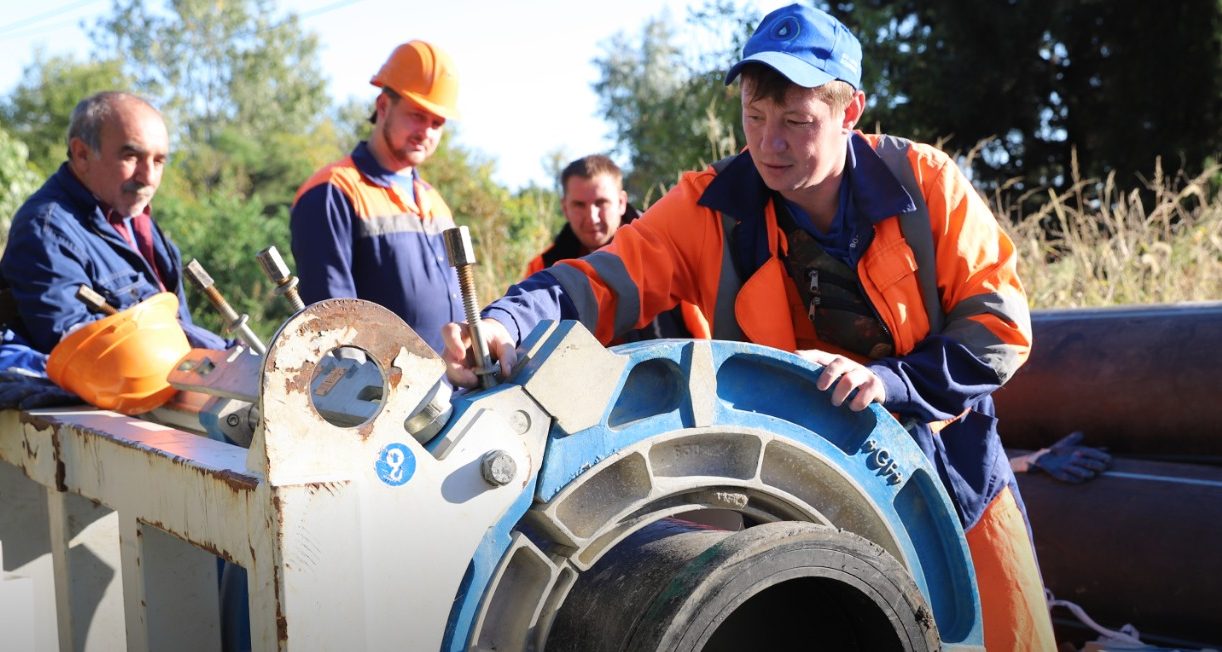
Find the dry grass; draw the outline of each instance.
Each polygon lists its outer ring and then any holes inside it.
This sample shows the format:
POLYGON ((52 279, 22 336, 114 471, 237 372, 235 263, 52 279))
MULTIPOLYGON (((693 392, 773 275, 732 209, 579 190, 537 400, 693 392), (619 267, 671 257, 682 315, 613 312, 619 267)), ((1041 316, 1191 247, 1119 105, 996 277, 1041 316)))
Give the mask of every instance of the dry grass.
POLYGON ((1126 192, 1118 189, 1112 174, 1102 181, 1080 178, 1074 160, 1072 185, 1062 193, 1047 191, 1047 201, 1034 213, 1022 215, 1018 209, 1028 197, 1001 188, 989 199, 999 219, 1007 226, 1021 253, 1020 270, 1033 308, 1100 306, 1222 300, 1222 195, 1210 189, 1211 180, 1216 181, 1221 167, 1215 164, 1194 177, 1181 172, 1168 177, 1156 160, 1153 177, 1145 182, 1145 189, 1126 192))

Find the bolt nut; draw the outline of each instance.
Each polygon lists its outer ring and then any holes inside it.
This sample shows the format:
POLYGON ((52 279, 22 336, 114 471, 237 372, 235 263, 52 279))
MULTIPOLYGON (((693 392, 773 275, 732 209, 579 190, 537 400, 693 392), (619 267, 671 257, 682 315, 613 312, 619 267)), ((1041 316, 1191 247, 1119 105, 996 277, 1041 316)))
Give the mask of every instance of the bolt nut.
POLYGON ((240 416, 236 413, 232 413, 226 416, 226 422, 228 426, 236 428, 240 424, 241 420, 240 416))
POLYGON ((290 275, 287 265, 277 250, 274 246, 269 246, 257 254, 256 257, 268 278, 279 285, 287 282, 290 275))
POLYGON ((484 454, 481 459, 481 472, 484 479, 493 486, 503 486, 511 482, 516 474, 516 462, 507 452, 500 450, 493 450, 484 454))
POLYGON ((442 231, 443 241, 450 265, 455 266, 471 265, 477 262, 468 226, 458 226, 442 231))

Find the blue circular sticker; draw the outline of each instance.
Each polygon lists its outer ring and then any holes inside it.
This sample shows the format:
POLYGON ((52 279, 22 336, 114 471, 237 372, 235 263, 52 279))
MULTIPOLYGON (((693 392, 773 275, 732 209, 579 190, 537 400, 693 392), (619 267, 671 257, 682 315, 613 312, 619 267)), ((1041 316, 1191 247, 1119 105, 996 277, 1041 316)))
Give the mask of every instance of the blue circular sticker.
POLYGON ((398 486, 407 482, 415 472, 415 458, 407 446, 401 443, 392 443, 383 448, 380 452, 375 467, 378 477, 385 483, 392 486, 398 486))

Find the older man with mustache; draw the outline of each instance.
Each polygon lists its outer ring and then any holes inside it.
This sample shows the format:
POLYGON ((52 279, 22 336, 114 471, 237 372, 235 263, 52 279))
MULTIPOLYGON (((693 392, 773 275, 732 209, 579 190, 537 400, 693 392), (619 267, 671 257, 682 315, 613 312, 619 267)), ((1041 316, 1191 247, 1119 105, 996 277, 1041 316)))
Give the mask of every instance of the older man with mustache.
POLYGON ((18 318, 9 320, 5 343, 25 341, 37 352, 48 353, 70 329, 101 316, 90 312, 75 295, 81 285, 89 286, 116 308, 124 309, 164 290, 178 294, 179 319, 190 343, 197 347, 225 349, 225 340, 192 323, 183 291, 181 253, 152 219, 149 205, 160 183, 168 157, 168 133, 160 113, 144 99, 124 92, 102 92, 82 100, 73 111, 67 136, 68 160, 26 201, 13 217, 6 248, 0 262, 0 282, 11 290, 18 318))

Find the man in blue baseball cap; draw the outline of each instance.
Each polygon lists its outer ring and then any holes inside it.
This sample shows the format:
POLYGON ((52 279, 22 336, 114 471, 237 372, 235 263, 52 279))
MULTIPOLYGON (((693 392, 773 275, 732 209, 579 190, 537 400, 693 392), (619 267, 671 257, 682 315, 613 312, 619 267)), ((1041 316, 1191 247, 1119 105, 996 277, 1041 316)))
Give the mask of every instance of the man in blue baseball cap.
POLYGON ((727 86, 752 62, 762 63, 782 74, 794 84, 806 88, 814 88, 835 80, 845 81, 855 89, 861 88, 862 50, 859 41, 843 24, 829 14, 810 7, 795 4, 773 12, 764 18, 744 48, 742 59, 730 68, 726 75, 727 86))
MULTIPOLYGON (((514 346, 542 320, 579 319, 605 344, 685 300, 701 308, 714 338, 755 342, 794 352, 824 368, 811 401, 826 401, 859 412, 875 401, 897 417, 933 462, 967 532, 981 596, 986 647, 994 650, 1055 650, 1051 625, 1015 482, 996 431, 991 394, 1015 373, 1030 352, 1031 332, 1027 300, 1017 275, 1015 247, 950 157, 928 145, 854 130, 864 111, 861 44, 843 24, 825 12, 795 3, 766 15, 727 74, 726 83, 740 82, 746 148, 702 171, 687 174, 637 221, 622 227, 611 244, 581 259, 561 262, 526 279, 484 310, 484 333, 505 374, 516 363, 514 346)), ((465 358, 470 338, 461 324, 448 324, 443 331, 451 381, 464 386, 476 382, 465 358)))

